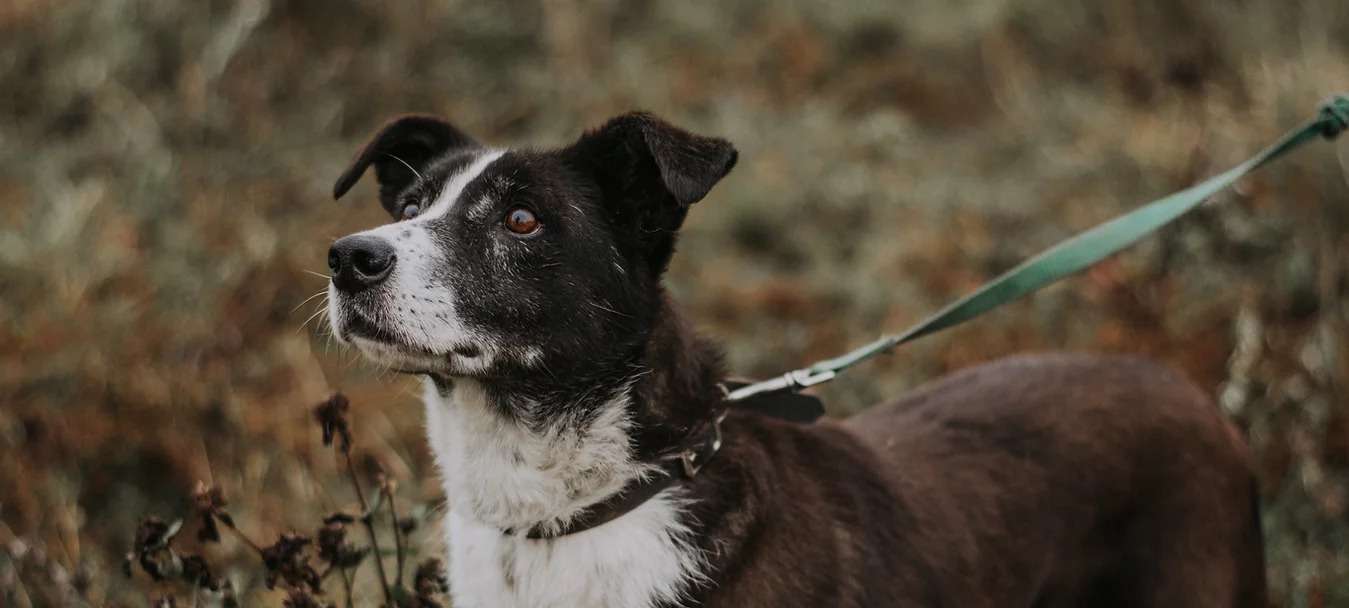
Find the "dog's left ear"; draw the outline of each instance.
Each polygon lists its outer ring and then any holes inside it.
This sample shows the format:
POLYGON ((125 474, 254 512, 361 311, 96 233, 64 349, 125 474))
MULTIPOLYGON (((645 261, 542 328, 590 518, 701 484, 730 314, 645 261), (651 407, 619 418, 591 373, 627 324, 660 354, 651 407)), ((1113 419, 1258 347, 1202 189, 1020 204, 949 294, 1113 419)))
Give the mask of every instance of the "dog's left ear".
POLYGON ((704 198, 714 185, 730 172, 739 157, 736 149, 724 139, 697 135, 674 126, 648 113, 634 112, 613 118, 597 129, 586 134, 566 152, 576 165, 597 179, 606 204, 617 225, 639 241, 657 273, 663 270, 673 250, 674 235, 680 227, 689 207, 704 198))
POLYGON ((426 115, 405 115, 387 122, 356 155, 349 166, 335 183, 333 193, 335 199, 343 196, 361 177, 369 166, 373 163, 380 188, 380 203, 392 214, 396 214, 397 198, 435 158, 453 149, 477 147, 477 142, 443 119, 426 115))

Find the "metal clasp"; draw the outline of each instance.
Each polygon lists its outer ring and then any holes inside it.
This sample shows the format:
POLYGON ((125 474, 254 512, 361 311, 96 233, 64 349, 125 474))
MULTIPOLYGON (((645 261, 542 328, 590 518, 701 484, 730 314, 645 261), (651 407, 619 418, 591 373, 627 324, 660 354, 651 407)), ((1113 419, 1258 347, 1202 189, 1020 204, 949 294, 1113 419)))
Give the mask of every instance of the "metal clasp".
POLYGON ((835 378, 836 374, 835 370, 828 370, 812 373, 811 368, 804 368, 795 370, 786 374, 786 376, 789 382, 800 388, 806 388, 829 381, 835 378))
POLYGON ((714 434, 710 452, 700 461, 698 450, 691 448, 679 453, 684 473, 687 478, 694 478, 702 469, 708 460, 718 452, 722 444, 722 435, 721 424, 726 415, 725 411, 713 420, 714 434))

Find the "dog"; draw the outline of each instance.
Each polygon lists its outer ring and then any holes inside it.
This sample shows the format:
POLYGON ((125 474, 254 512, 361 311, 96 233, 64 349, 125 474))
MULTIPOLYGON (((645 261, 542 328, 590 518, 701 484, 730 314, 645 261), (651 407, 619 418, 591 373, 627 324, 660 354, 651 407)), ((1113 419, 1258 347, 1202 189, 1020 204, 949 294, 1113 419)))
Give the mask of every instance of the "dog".
POLYGON ((565 147, 543 151, 488 148, 441 118, 414 114, 391 120, 359 152, 333 188, 338 199, 373 165, 381 203, 394 222, 336 240, 330 251, 329 317, 334 335, 380 365, 425 378, 426 426, 447 499, 448 571, 454 607, 551 606, 911 606, 1004 607, 1123 606, 1264 607, 1263 547, 1250 458, 1239 434, 1200 390, 1165 367, 1129 357, 1055 354, 1020 356, 958 372, 849 419, 800 423, 726 404, 726 376, 717 346, 692 331, 661 284, 685 216, 735 166, 739 153, 724 139, 694 134, 644 112, 615 117, 565 147))

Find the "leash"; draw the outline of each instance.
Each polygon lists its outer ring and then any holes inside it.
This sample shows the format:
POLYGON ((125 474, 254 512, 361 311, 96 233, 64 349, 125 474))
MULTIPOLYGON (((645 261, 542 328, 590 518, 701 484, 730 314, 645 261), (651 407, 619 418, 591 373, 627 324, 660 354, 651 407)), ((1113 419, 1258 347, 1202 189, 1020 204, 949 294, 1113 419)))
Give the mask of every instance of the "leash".
MULTIPOLYGON (((883 337, 851 352, 757 383, 726 381, 721 385, 726 405, 798 423, 810 423, 825 413, 822 403, 814 396, 798 394, 800 390, 832 380, 847 369, 905 343, 964 322, 1078 272, 1131 245, 1174 220, 1252 171, 1319 137, 1331 140, 1349 127, 1349 96, 1336 96, 1322 106, 1317 117, 1243 163, 1201 183, 1152 202, 1070 238, 1033 257, 901 333, 883 337)), ((532 540, 550 539, 591 529, 625 515, 676 482, 693 479, 722 446, 721 424, 728 408, 722 408, 704 427, 657 459, 652 471, 601 502, 591 506, 571 521, 548 528, 540 524, 524 530, 502 530, 505 535, 522 534, 532 540)))
POLYGON ((1233 168, 1198 184, 1147 204, 1068 239, 1033 257, 901 333, 882 337, 871 343, 837 357, 820 361, 771 379, 728 390, 725 400, 735 402, 778 394, 791 393, 832 380, 840 373, 855 365, 913 340, 962 323, 1076 273, 1133 244, 1171 222, 1256 169, 1319 137, 1330 140, 1349 128, 1349 96, 1336 95, 1321 107, 1316 117, 1301 127, 1291 131, 1274 144, 1233 168))

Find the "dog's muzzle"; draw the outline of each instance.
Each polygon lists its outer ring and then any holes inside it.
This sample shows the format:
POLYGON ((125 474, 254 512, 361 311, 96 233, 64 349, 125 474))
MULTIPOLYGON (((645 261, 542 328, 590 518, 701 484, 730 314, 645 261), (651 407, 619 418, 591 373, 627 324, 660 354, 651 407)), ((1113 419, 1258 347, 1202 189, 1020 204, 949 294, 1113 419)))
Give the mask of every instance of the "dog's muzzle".
POLYGON ((349 294, 354 294, 376 285, 385 280, 391 273, 396 261, 396 257, 393 246, 387 241, 378 237, 367 235, 352 235, 337 240, 330 249, 328 255, 328 264, 332 274, 332 282, 339 291, 349 294))

